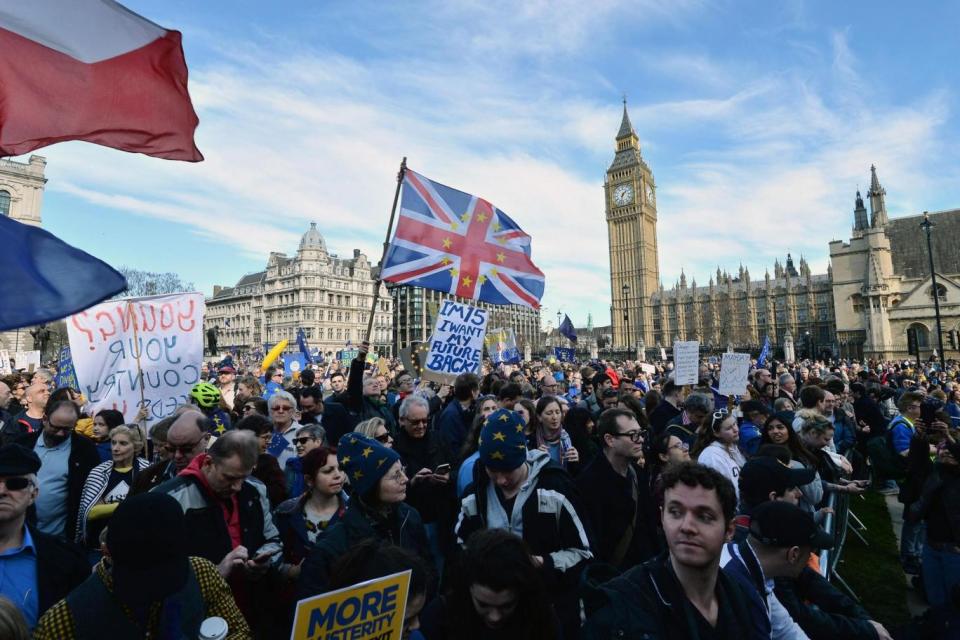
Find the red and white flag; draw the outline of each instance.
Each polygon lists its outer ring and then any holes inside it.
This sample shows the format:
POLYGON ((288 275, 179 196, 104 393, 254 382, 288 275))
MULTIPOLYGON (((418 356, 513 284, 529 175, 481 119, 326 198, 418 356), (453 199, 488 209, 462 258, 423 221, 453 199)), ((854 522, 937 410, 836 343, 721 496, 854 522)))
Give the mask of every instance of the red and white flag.
POLYGON ((53 143, 69 140, 83 140, 123 150, 174 160, 199 161, 203 159, 192 138, 198 121, 187 90, 187 70, 179 32, 166 30, 111 0, 0 0, 0 156, 22 154, 53 143))

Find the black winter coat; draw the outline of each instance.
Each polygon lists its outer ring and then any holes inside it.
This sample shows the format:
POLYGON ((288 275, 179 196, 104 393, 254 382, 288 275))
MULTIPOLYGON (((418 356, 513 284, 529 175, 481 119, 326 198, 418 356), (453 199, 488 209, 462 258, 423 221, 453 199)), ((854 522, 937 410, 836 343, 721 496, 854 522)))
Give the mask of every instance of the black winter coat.
POLYGON ((867 611, 845 594, 834 587, 818 573, 806 566, 797 579, 781 578, 775 579, 775 595, 793 619, 812 640, 876 640, 879 634, 870 622, 870 616, 867 611))
POLYGON ((38 618, 42 616, 49 608, 60 600, 90 576, 90 566, 83 551, 80 547, 39 531, 32 526, 28 525, 35 547, 37 562, 36 568, 37 572, 38 618))
POLYGON ((633 501, 629 475, 625 478, 615 471, 602 451, 582 470, 575 480, 584 508, 597 560, 615 564, 621 569, 630 568, 658 555, 661 551, 657 533, 655 514, 657 510, 655 502, 649 491, 646 473, 637 466, 632 466, 636 485, 637 502, 633 501), (614 563, 613 554, 628 528, 632 518, 634 525, 633 535, 625 554, 619 563, 614 563))
POLYGON ((430 552, 423 523, 417 511, 404 503, 399 503, 386 519, 367 508, 359 498, 352 498, 342 518, 328 529, 323 538, 317 542, 303 563, 298 585, 298 600, 327 592, 330 578, 330 570, 335 561, 359 542, 373 538, 413 551, 429 562, 430 552))
MULTIPOLYGON (((696 621, 697 611, 684 595, 683 589, 671 567, 667 553, 597 587, 588 584, 584 595, 588 602, 586 623, 581 633, 581 640, 604 640, 618 638, 637 640, 696 640, 700 638, 696 621)), ((718 637, 740 640, 761 640, 754 635, 746 596, 732 578, 723 571, 718 571, 716 590, 719 605, 718 622, 724 626, 716 629, 718 637)))

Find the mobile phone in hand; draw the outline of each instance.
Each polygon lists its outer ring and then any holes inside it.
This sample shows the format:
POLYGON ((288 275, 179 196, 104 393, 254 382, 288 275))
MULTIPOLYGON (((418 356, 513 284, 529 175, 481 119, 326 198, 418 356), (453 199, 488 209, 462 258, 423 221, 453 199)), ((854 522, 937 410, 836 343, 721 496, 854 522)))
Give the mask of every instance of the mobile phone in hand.
POLYGON ((451 469, 451 465, 446 463, 440 465, 436 467, 434 473, 438 475, 443 475, 449 473, 451 469))

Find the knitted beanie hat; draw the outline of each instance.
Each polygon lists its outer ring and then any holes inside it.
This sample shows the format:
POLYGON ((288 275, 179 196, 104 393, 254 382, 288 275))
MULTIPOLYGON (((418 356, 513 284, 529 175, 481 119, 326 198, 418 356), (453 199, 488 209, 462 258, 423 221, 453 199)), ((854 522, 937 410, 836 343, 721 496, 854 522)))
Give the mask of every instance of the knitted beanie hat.
POLYGON ((376 486, 389 469, 401 458, 393 449, 385 447, 375 440, 366 437, 358 433, 348 432, 341 437, 338 444, 337 455, 341 467, 348 476, 350 484, 360 496, 364 495, 376 486))
POLYGON ((484 466, 497 471, 511 471, 520 467, 526 461, 527 451, 527 441, 524 432, 524 422, 518 413, 504 409, 498 409, 488 417, 481 431, 479 442, 479 459, 484 466))

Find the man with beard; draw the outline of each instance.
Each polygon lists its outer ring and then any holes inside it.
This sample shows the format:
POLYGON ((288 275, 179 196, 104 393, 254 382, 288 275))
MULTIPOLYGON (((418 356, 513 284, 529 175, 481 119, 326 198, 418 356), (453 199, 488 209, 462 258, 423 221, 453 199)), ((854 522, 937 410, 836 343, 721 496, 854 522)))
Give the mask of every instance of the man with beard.
POLYGON ((42 532, 68 540, 75 539, 77 516, 84 482, 92 469, 101 461, 94 443, 75 431, 80 412, 79 407, 70 400, 58 400, 48 404, 44 412, 41 430, 19 436, 16 442, 34 451, 41 460, 42 465, 38 473, 38 486, 42 489, 36 502, 37 528, 42 532))
POLYGON ((736 498, 733 485, 717 471, 696 463, 684 462, 667 469, 661 477, 664 490, 662 522, 669 553, 632 569, 603 585, 589 598, 596 610, 589 611, 581 637, 586 640, 615 637, 652 637, 666 640, 735 638, 757 640, 763 637, 753 631, 746 596, 734 580, 720 571, 719 563, 724 544, 734 538, 736 498))

